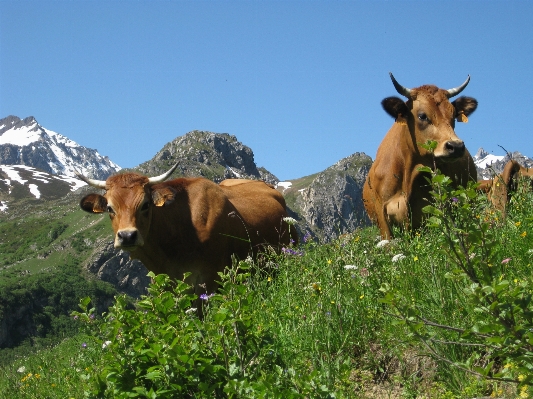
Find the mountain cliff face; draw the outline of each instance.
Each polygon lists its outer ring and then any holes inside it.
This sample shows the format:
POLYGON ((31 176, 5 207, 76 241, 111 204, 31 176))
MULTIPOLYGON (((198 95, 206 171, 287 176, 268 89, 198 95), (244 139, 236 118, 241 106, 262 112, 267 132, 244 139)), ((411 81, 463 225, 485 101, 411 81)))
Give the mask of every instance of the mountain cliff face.
POLYGON ((98 179, 105 179, 122 168, 115 164, 107 157, 102 156, 95 150, 84 147, 55 132, 44 128, 31 116, 22 120, 15 116, 9 116, 0 120, 0 164, 7 165, 25 165, 40 169, 49 173, 59 175, 74 176, 74 169, 80 171, 88 176, 98 179))
POLYGON ((284 182, 279 185, 287 188, 283 191, 291 213, 298 221, 298 227, 301 234, 309 233, 322 241, 327 242, 345 233, 350 232, 359 227, 368 226, 370 222, 365 212, 362 197, 362 188, 372 162, 371 158, 363 153, 356 153, 343 159, 320 173, 290 182, 284 182))
POLYGON ((150 176, 162 174, 178 161, 177 175, 191 177, 204 177, 216 182, 231 178, 259 179, 275 185, 279 179, 263 168, 259 168, 255 165, 253 150, 239 142, 235 136, 224 133, 216 133, 194 130, 168 143, 150 160, 134 168, 139 172, 150 176))

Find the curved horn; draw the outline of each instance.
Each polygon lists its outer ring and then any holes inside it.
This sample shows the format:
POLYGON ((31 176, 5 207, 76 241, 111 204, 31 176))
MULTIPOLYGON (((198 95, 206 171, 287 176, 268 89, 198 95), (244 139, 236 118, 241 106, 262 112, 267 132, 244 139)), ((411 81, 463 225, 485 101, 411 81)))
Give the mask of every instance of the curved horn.
POLYGON ((398 83, 391 72, 389 72, 389 74, 396 90, 399 94, 404 96, 408 98, 411 98, 411 90, 409 89, 404 87, 398 83))
POLYGON ((74 171, 75 175, 81 180, 88 184, 89 185, 94 187, 97 188, 105 189, 106 187, 106 181, 102 180, 97 180, 89 178, 84 176, 79 172, 75 170, 74 171))
POLYGON ((468 84, 470 80, 470 75, 468 75, 468 76, 464 83, 458 87, 450 89, 447 90, 447 97, 450 98, 455 96, 462 92, 466 87, 468 84))
POLYGON ((175 165, 166 172, 163 174, 158 176, 152 177, 149 178, 148 184, 150 184, 150 185, 162 182, 168 178, 172 174, 179 164, 179 160, 175 165))

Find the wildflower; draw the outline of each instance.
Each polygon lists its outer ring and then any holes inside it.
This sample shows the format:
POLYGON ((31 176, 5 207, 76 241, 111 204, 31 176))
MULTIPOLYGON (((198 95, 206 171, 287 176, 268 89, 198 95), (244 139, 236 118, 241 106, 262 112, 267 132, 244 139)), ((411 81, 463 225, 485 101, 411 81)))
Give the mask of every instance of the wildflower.
POLYGON ((358 266, 354 265, 345 265, 344 268, 346 270, 354 270, 358 268, 358 266))
POLYGON ((418 261, 419 260, 417 256, 414 256, 413 260, 416 261, 418 261))
POLYGON ((327 260, 328 265, 330 265, 332 262, 332 260, 330 259, 327 260))
POLYGON ((386 240, 382 240, 375 246, 378 248, 380 248, 386 246, 391 241, 384 239, 386 240))
POLYGON ((107 340, 109 341, 105 341, 102 345, 102 349, 104 349, 111 344, 111 341, 107 340))
POLYGON ((362 294, 359 298, 359 299, 363 299, 364 298, 364 294, 362 294))
POLYGON ((96 319, 95 318, 95 315, 94 314, 90 314, 89 318, 92 320, 96 319))
POLYGON ((523 238, 526 237, 527 233, 525 230, 524 232, 523 232, 519 235, 523 238))
POLYGON ((212 297, 213 295, 214 297, 214 293, 213 293, 209 295, 208 295, 204 293, 200 295, 200 299, 204 300, 205 301, 210 300, 208 299, 212 297))
POLYGON ((360 240, 360 236, 356 236, 358 237, 355 237, 354 242, 358 242, 360 240))
POLYGON ((405 258, 405 254, 404 256, 401 252, 400 254, 397 254, 393 256, 392 261, 393 262, 397 262, 405 258))
POLYGON ((367 277, 369 276, 369 272, 367 268, 362 268, 360 271, 360 275, 363 277, 367 277))
POLYGON ((272 280, 273 279, 269 276, 267 279, 268 282, 271 282, 272 280))
POLYGON ((512 258, 507 258, 503 260, 502 259, 501 263, 504 264, 508 263, 511 259, 512 261, 512 258))
POLYGON ((318 293, 320 293, 322 289, 319 283, 314 283, 310 286, 318 293))
POLYGON ((521 222, 519 221, 515 223, 515 226, 518 227, 521 225, 521 222))
POLYGON ((76 314, 73 318, 74 320, 78 320, 79 316, 77 315, 76 314))
POLYGON ((302 240, 305 244, 311 237, 311 234, 308 232, 306 232, 302 239, 302 240))
POLYGON ((457 197, 452 197, 452 202, 457 203, 459 200, 457 197))
POLYGON ((303 251, 298 251, 291 248, 282 247, 282 252, 288 255, 301 256, 305 255, 303 251))
POLYGON ((328 311, 324 314, 329 317, 331 316, 331 312, 328 311))
POLYGON ((22 373, 24 373, 26 369, 25 366, 22 366, 18 368, 17 371, 17 372, 22 373))
POLYGON ((87 346, 88 345, 84 342, 84 344, 83 342, 81 346, 83 347, 81 348, 86 348, 87 346))
POLYGON ((294 218, 290 217, 287 217, 283 218, 283 220, 284 221, 288 224, 291 225, 295 225, 297 222, 294 218))

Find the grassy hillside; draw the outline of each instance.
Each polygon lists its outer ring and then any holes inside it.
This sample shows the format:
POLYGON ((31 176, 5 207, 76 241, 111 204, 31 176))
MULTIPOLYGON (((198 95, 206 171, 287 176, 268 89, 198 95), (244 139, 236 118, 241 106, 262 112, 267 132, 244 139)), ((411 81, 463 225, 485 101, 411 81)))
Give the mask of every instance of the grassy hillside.
POLYGON ((95 314, 87 300, 76 318, 89 334, 68 339, 60 345, 29 356, 13 357, 0 368, 0 397, 35 398, 93 397, 190 397, 399 398, 530 398, 532 357, 532 299, 533 225, 532 194, 525 191, 514 196, 506 219, 491 211, 473 190, 457 192, 441 190, 438 205, 431 209, 430 227, 414 234, 397 233, 399 237, 390 243, 380 242, 376 228, 359 229, 324 246, 310 240, 269 258, 265 264, 240 263, 241 275, 229 270, 219 294, 203 298, 204 321, 189 311, 191 300, 181 283, 174 287, 160 275, 147 297, 131 309, 121 296, 105 316, 95 314))

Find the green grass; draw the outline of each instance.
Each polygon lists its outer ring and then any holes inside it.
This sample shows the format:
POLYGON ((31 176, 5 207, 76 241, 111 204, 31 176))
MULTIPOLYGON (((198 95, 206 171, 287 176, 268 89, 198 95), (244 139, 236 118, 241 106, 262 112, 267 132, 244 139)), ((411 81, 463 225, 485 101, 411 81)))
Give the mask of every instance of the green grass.
MULTIPOLYGON (((372 227, 355 231, 328 244, 303 243, 291 253, 271 257, 245 280, 237 299, 226 291, 209 303, 210 310, 200 327, 190 321, 192 316, 171 316, 181 326, 167 342, 159 329, 153 315, 140 308, 136 314, 117 309, 115 322, 122 316, 127 320, 137 320, 138 326, 131 330, 125 324, 121 327, 131 335, 132 346, 128 347, 111 333, 111 321, 92 328, 92 336, 77 336, 32 356, 12 356, 10 362, 0 367, 0 398, 80 398, 95 387, 103 372, 121 359, 137 364, 148 361, 140 348, 138 354, 132 342, 146 342, 160 349, 177 338, 180 356, 199 356, 196 351, 209 346, 213 352, 202 352, 202 361, 224 368, 223 355, 228 359, 241 358, 235 347, 250 348, 254 345, 260 369, 254 370, 253 377, 235 377, 233 384, 258 382, 256 395, 240 393, 232 397, 259 397, 259 390, 274 389, 266 375, 276 373, 275 367, 264 360, 271 349, 278 357, 276 361, 285 368, 277 378, 278 387, 298 392, 294 397, 384 398, 471 398, 487 396, 502 398, 529 397, 514 384, 483 379, 444 362, 443 357, 460 364, 477 353, 478 365, 484 365, 488 355, 471 346, 437 344, 439 357, 432 355, 390 305, 384 302, 384 286, 396 293, 396 300, 407 308, 412 307, 435 323, 465 328, 485 321, 485 316, 467 294, 465 280, 451 277, 457 267, 448 252, 441 229, 429 229, 416 233, 398 234, 398 238, 384 246, 378 246, 378 230, 372 227), (115 352, 102 350, 102 343, 110 339, 115 352), (393 262, 393 256, 403 254, 403 259, 393 262), (224 337, 234 344, 224 346, 224 337), (238 335, 232 326, 240 326, 238 335), (248 341, 238 339, 241 333, 248 341)), ((533 198, 529 192, 514 198, 507 218, 498 220, 494 226, 495 244, 490 267, 494 266, 496 280, 507 279, 513 287, 531 281, 531 265, 533 261, 533 198)), ((457 333, 432 331, 433 337, 443 341, 458 340, 457 333)), ((166 365, 174 352, 171 351, 158 358, 166 365)), ((237 393, 236 385, 229 384, 225 389, 237 393)), ((496 216, 481 212, 480 218, 496 216)), ((137 381, 148 381, 139 376, 137 381)), ((501 370, 505 364, 496 364, 501 370)))

